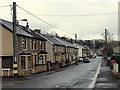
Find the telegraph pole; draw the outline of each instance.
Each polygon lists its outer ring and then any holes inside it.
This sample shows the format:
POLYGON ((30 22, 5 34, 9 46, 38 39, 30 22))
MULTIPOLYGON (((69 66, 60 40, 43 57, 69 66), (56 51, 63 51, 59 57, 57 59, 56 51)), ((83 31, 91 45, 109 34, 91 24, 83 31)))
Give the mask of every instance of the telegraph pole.
POLYGON ((108 39, 107 36, 108 38, 108 33, 106 28, 105 30, 105 42, 106 44, 108 39))
POLYGON ((75 58, 76 65, 78 65, 78 61, 77 54, 77 34, 75 34, 76 46, 76 60, 75 58))
POLYGON ((17 76, 17 72, 18 74, 17 70, 17 66, 16 53, 16 37, 17 39, 16 32, 16 26, 17 28, 16 21, 16 2, 13 2, 13 75, 14 77, 17 76))

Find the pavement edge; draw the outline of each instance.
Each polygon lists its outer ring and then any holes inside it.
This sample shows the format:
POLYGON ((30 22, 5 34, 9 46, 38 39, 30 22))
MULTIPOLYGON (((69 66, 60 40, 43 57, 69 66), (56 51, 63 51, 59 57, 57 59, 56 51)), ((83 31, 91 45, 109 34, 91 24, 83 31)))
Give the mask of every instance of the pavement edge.
POLYGON ((99 66, 95 75, 92 79, 92 81, 88 87, 89 88, 93 88, 96 82, 98 75, 100 72, 101 64, 102 60, 101 58, 99 66))

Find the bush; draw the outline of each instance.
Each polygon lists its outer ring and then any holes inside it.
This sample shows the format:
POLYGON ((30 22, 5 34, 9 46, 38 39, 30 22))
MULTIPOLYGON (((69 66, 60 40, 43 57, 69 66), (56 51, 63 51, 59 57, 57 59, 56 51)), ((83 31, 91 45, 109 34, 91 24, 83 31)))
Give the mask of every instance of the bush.
POLYGON ((117 56, 116 59, 116 63, 120 65, 120 56, 117 56))
POLYGON ((112 56, 110 60, 116 60, 116 56, 112 56))
MULTIPOLYGON (((118 66, 119 70, 119 74, 120 72, 120 56, 113 56, 112 55, 111 60, 116 60, 116 64, 117 63, 119 67, 118 66)), ((110 68, 113 69, 112 64, 110 61, 110 68)))

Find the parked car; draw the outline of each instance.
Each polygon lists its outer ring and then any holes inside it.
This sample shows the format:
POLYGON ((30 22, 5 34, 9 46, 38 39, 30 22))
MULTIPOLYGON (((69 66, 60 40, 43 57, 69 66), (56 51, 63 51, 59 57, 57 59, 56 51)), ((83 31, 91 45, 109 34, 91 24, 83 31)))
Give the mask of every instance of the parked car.
POLYGON ((78 62, 83 62, 83 58, 81 57, 79 57, 78 60, 78 62))
POLYGON ((89 63, 90 62, 89 58, 83 58, 83 62, 85 63, 89 63))
POLYGON ((96 58, 96 55, 93 55, 92 58, 96 58))

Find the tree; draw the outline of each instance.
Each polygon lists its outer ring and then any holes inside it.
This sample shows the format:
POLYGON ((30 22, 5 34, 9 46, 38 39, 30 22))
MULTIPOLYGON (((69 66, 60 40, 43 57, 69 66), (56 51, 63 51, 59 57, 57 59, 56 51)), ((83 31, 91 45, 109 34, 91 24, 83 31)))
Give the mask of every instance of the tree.
POLYGON ((113 34, 108 31, 110 30, 105 29, 105 32, 102 34, 101 34, 105 40, 106 44, 108 41, 109 40, 113 40, 113 34))
POLYGON ((98 49, 103 47, 103 43, 98 41, 95 41, 95 49, 98 49))
POLYGON ((112 56, 113 54, 113 49, 112 45, 108 43, 108 44, 105 45, 103 51, 103 55, 106 56, 112 56))
POLYGON ((93 43, 89 40, 86 40, 85 42, 87 46, 91 49, 95 48, 94 47, 93 43))

